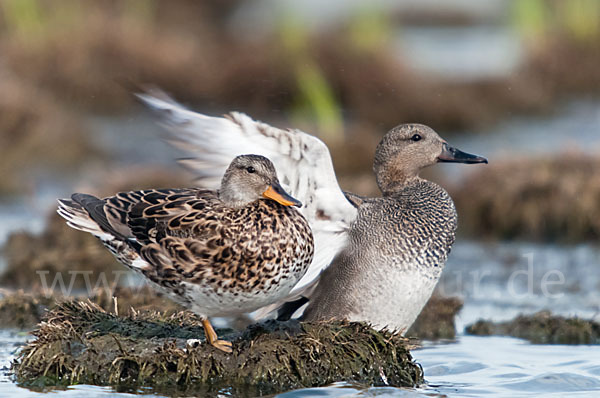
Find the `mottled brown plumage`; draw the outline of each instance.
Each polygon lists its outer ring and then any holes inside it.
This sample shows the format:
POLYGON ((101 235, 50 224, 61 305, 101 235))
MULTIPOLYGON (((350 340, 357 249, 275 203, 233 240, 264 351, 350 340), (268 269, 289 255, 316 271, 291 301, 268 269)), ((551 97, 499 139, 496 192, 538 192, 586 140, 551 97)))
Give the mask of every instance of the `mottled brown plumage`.
MULTIPOLYGON (((74 194, 71 200, 60 200, 59 213, 66 218, 70 226, 96 235, 122 263, 141 273, 168 295, 205 318, 232 315, 253 311, 285 297, 306 271, 313 258, 313 238, 309 225, 301 214, 291 206, 300 204, 281 189, 273 166, 267 158, 255 155, 243 155, 234 159, 224 176, 220 191, 214 191, 196 188, 176 189, 159 189, 125 192, 103 199, 84 194, 74 194)), ((207 324, 207 339, 219 348, 230 351, 226 342, 219 342, 207 324)))

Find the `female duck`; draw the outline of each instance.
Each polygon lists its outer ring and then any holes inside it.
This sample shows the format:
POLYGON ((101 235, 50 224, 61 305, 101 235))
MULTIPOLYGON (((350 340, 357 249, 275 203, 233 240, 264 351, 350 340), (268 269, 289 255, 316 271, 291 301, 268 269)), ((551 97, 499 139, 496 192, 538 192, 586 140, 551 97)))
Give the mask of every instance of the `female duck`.
POLYGON ((290 196, 281 188, 273 164, 266 157, 255 155, 240 155, 233 160, 223 176, 220 190, 214 191, 194 188, 182 189, 159 189, 125 192, 103 199, 85 194, 73 194, 71 200, 60 200, 58 212, 72 228, 92 233, 113 253, 120 262, 142 274, 171 298, 202 316, 207 341, 215 347, 231 353, 231 343, 218 339, 209 321, 210 317, 235 315, 250 312, 284 298, 305 273, 313 258, 313 237, 306 219, 291 206, 301 206, 300 202, 290 196))

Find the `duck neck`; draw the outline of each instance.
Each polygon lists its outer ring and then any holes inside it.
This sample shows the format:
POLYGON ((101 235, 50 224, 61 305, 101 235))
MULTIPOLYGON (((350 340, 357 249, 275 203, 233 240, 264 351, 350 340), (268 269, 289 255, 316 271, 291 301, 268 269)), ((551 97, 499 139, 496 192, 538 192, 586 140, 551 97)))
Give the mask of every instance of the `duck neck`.
POLYGON ((219 199, 227 206, 233 208, 241 208, 247 205, 249 203, 248 202, 235 197, 230 196, 220 191, 219 194, 219 199))
POLYGON ((405 170, 403 170, 393 167, 379 167, 375 166, 374 170, 378 186, 384 196, 389 196, 399 191, 412 182, 420 179, 416 173, 412 172, 410 173, 405 170))
POLYGON ((236 189, 232 186, 235 184, 230 184, 228 180, 224 180, 218 192, 218 197, 223 203, 229 207, 236 208, 241 208, 246 206, 250 203, 257 199, 252 197, 242 190, 236 189))

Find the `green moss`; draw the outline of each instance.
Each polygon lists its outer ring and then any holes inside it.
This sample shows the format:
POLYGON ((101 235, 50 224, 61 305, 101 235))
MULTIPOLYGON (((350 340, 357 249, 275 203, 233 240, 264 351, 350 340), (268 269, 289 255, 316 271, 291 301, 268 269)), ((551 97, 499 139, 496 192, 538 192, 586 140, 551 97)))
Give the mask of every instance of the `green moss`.
POLYGON ((199 319, 191 313, 180 312, 168 316, 157 312, 134 313, 127 317, 118 317, 89 302, 65 302, 52 309, 34 334, 37 338, 23 348, 13 366, 18 383, 25 386, 67 385, 81 383, 113 386, 120 389, 138 389, 146 386, 157 392, 176 389, 185 394, 215 393, 224 389, 234 394, 255 395, 271 394, 296 388, 319 386, 342 380, 374 385, 413 386, 423 381, 421 368, 413 360, 408 350, 407 339, 388 332, 378 332, 361 323, 303 323, 292 321, 284 323, 271 321, 250 326, 242 333, 220 330, 220 337, 233 340, 233 354, 226 354, 205 344, 193 347, 186 343, 189 338, 203 339, 204 333, 199 319))
POLYGON ((554 316, 548 311, 542 311, 532 315, 520 315, 513 320, 506 322, 494 323, 490 321, 480 320, 466 327, 467 334, 484 336, 493 335, 507 335, 528 340, 532 343, 537 344, 600 344, 600 324, 596 322, 577 318, 566 318, 559 316, 554 316))

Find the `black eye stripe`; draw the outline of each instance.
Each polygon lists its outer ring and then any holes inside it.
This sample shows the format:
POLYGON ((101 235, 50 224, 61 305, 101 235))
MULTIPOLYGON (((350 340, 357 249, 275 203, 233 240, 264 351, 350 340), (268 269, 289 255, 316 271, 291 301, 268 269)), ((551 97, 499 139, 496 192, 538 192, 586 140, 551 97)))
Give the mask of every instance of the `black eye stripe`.
POLYGON ((415 142, 420 141, 422 138, 422 136, 418 134, 413 134, 415 135, 412 135, 410 139, 415 142))

